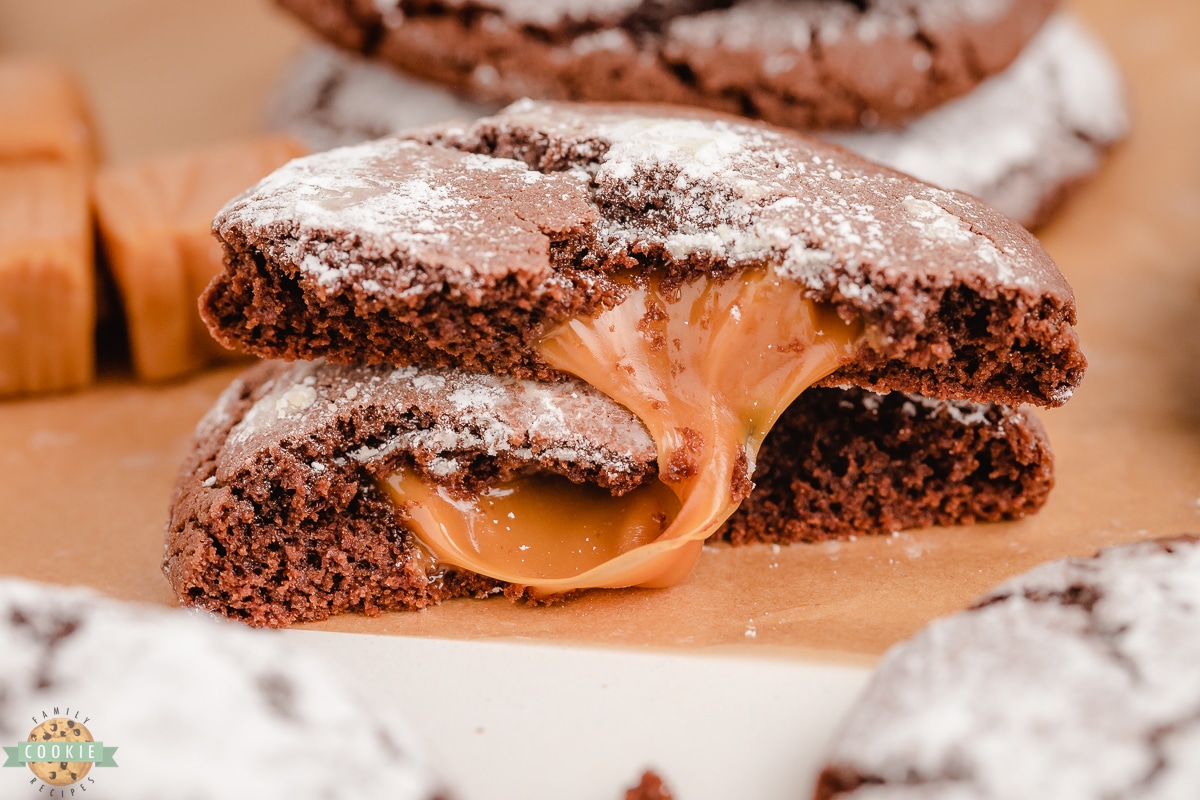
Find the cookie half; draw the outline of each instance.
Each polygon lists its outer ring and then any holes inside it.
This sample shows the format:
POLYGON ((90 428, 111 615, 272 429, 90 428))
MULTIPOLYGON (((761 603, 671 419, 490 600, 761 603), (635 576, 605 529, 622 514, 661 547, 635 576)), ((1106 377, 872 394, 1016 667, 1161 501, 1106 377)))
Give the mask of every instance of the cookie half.
POLYGON ((1058 4, 1053 0, 757 0, 608 0, 604 3, 510 0, 427 2, 404 0, 370 3, 355 0, 279 0, 282 5, 337 45, 390 63, 413 74, 488 100, 512 101, 525 96, 576 101, 635 101, 699 106, 805 129, 900 123, 961 95, 1011 62, 1058 4))
POLYGON ((0 716, 0 738, 23 743, 30 732, 30 716, 50 735, 67 732, 66 742, 84 725, 93 741, 102 742, 120 769, 91 768, 91 763, 50 762, 38 777, 60 796, 79 792, 139 800, 163 797, 163 785, 186 781, 186 797, 202 800, 236 797, 270 797, 324 800, 358 797, 386 784, 390 798, 425 800, 447 796, 405 723, 349 691, 331 672, 268 631, 253 631, 202 615, 114 601, 88 590, 38 584, 10 578, 0 580, 0 692, 10 713, 0 716))
POLYGON ((1200 783, 1200 688, 1194 666, 1200 658, 1200 540, 1195 535, 1110 547, 1092 558, 1069 558, 1043 565, 997 588, 968 610, 940 620, 888 653, 831 748, 815 797, 866 800, 893 798, 1024 798, 1031 797, 1190 798, 1200 783))
POLYGON ((227 205, 213 224, 227 254, 227 269, 208 286, 200 310, 215 337, 227 346, 270 357, 449 366, 545 379, 561 376, 534 344, 565 323, 619 305, 630 291, 622 275, 656 276, 673 287, 758 271, 865 331, 828 382, 988 402, 1060 404, 1082 377, 1084 362, 1074 330, 1075 306, 1071 290, 1045 251, 1027 231, 973 198, 934 188, 834 148, 775 128, 691 110, 524 103, 466 126, 434 128, 408 139, 385 139, 296 160, 227 205))
MULTIPOLYGON (((448 370, 273 362, 256 366, 232 384, 198 427, 193 453, 181 469, 168 526, 164 571, 180 600, 258 625, 283 625, 342 612, 420 608, 454 596, 523 595, 524 588, 441 563, 425 549, 386 481, 399 472, 414 474, 454 496, 478 496, 531 479, 554 484, 553 490, 632 498, 661 486, 655 444, 645 425, 626 409, 581 381, 535 382, 448 370)), ((918 526, 1012 519, 1038 510, 1052 485, 1052 458, 1042 429, 1030 414, 1004 406, 935 401, 902 394, 877 395, 859 390, 811 389, 784 413, 759 452, 754 491, 714 536, 735 541, 805 541, 918 526)), ((504 522, 508 548, 515 550, 538 544, 520 512, 504 522)), ((566 544, 578 548, 587 533, 566 544)))

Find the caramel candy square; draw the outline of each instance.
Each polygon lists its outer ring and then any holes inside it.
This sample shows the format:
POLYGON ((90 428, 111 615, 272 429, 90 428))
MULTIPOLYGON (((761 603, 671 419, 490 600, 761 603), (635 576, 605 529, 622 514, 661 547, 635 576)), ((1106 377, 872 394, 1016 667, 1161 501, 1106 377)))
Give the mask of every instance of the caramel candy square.
POLYGON ((40 159, 68 162, 90 170, 98 163, 98 146, 88 107, 81 89, 68 71, 52 63, 33 60, 0 60, 0 160, 9 161, 40 159))
POLYGON ((212 219, 227 201, 294 157, 305 154, 300 145, 288 138, 270 137, 101 169, 96 181, 95 196, 101 240, 125 309, 134 368, 140 379, 160 380, 179 376, 231 355, 212 339, 197 312, 197 299, 208 282, 222 268, 223 254, 211 231, 212 219))
POLYGON ((95 314, 93 255, 88 187, 89 174, 77 161, 57 159, 0 160, 0 396, 80 387, 92 380, 94 369, 94 336, 95 314))

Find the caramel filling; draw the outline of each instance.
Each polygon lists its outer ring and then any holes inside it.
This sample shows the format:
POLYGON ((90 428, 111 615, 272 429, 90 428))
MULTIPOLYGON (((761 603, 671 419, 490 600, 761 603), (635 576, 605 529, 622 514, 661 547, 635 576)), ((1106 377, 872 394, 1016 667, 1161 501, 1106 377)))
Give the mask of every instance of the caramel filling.
POLYGON ((522 478, 469 498, 453 497, 446 490, 405 472, 391 476, 386 483, 421 542, 441 562, 550 594, 585 588, 671 585, 686 577, 707 538, 721 526, 748 492, 759 446, 777 419, 802 391, 844 363, 861 328, 804 298, 800 286, 755 267, 724 281, 701 278, 669 291, 653 281, 631 284, 625 302, 592 318, 573 320, 550 332, 537 346, 548 364, 583 379, 628 408, 643 421, 656 443, 660 480, 621 497, 544 475, 522 478))

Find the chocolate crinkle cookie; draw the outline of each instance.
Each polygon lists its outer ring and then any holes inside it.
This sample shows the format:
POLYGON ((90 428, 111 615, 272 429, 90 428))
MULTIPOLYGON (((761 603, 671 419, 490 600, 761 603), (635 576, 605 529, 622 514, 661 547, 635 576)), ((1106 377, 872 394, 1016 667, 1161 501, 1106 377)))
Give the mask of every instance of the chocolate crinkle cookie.
POLYGON ((899 124, 966 92, 1010 63, 1058 5, 1054 0, 606 0, 602 2, 503 0, 384 0, 375 4, 358 0, 278 0, 282 5, 338 46, 388 62, 415 75, 485 99, 510 101, 523 97, 585 101, 636 101, 699 106, 805 129, 899 124))
POLYGON ((77 786, 51 784, 56 796, 116 797, 133 800, 178 796, 199 800, 223 800, 236 797, 287 800, 349 800, 385 789, 396 800, 432 800, 448 796, 403 720, 352 692, 334 672, 288 645, 277 633, 251 630, 208 615, 115 601, 88 590, 0 578, 0 708, 0 740, 25 741, 31 718, 86 726, 94 740, 114 747, 117 769, 95 769, 77 786))
POLYGON ((1092 558, 1069 558, 1045 564, 998 587, 967 610, 938 621, 889 652, 833 744, 815 794, 817 800, 883 800, 893 798, 1020 800, 1031 797, 1184 800, 1195 797, 1200 779, 1200 539, 1195 534, 1110 547, 1092 558))

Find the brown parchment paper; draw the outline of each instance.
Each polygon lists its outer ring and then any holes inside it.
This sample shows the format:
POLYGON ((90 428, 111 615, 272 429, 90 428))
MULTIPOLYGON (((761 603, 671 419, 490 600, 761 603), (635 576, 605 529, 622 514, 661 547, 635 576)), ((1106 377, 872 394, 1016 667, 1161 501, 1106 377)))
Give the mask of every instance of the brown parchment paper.
MULTIPOLYGON (((815 546, 707 548, 691 578, 675 589, 595 592, 556 607, 530 608, 500 600, 455 602, 419 613, 340 617, 312 627, 338 631, 457 638, 500 637, 625 646, 787 648, 837 656, 877 654, 936 616, 959 608, 996 583, 1045 560, 1139 538, 1200 530, 1200 46, 1200 6, 1188 0, 1094 0, 1075 9, 1110 46, 1129 79, 1134 134, 1041 237, 1077 291, 1082 342, 1091 363, 1085 382, 1067 407, 1041 413, 1056 450, 1058 485, 1043 512, 1018 523, 916 531, 815 546)), ((227 369, 166 386, 137 386, 122 369, 109 370, 94 389, 76 394, 0 403, 0 572, 51 582, 87 584, 116 597, 168 605, 175 601, 159 571, 162 529, 174 476, 194 424, 234 373, 227 369)), ((54 2, 0 5, 0 50, 46 53, 82 69, 110 152, 119 159, 252 132, 258 128, 264 96, 285 58, 303 37, 294 24, 260 4, 230 0, 192 4, 124 0, 83 4, 54 2)))

